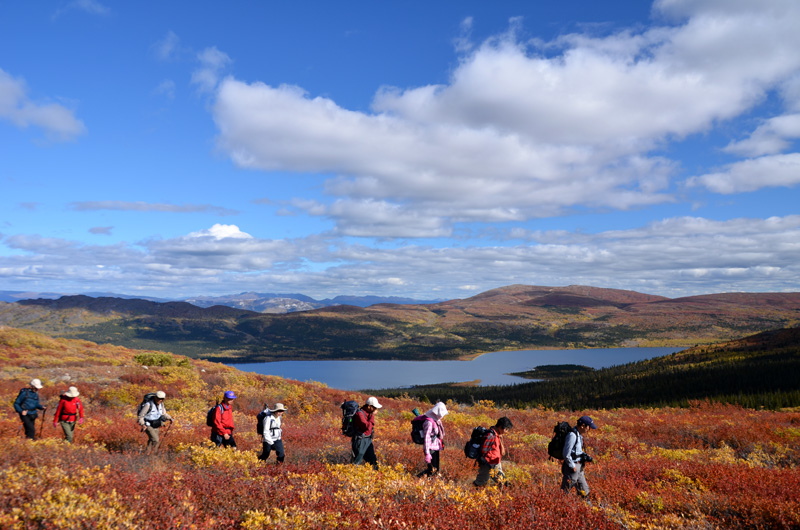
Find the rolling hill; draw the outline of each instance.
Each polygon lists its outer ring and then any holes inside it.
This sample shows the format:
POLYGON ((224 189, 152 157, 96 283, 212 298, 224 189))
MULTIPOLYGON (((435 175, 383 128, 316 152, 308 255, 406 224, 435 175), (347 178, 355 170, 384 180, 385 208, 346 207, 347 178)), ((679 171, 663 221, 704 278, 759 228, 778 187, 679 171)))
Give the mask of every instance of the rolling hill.
POLYGON ((615 347, 622 346, 686 346, 732 340, 763 331, 795 326, 800 322, 800 293, 726 293, 671 299, 637 292, 584 286, 550 287, 514 285, 485 292, 467 299, 416 305, 380 304, 364 307, 340 305, 286 314, 266 314, 223 306, 202 308, 183 302, 162 303, 104 297, 69 296, 53 300, 27 300, 10 304, 0 303, 0 324, 52 334, 138 348, 163 349, 197 358, 237 361, 352 358, 375 359, 444 359, 461 358, 489 351, 519 349, 615 347))

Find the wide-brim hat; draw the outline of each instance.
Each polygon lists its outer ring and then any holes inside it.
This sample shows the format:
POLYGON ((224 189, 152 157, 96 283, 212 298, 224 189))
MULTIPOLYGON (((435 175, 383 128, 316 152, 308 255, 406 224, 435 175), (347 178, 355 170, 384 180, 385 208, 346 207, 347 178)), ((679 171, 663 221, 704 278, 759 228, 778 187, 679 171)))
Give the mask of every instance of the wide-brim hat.
POLYGON ((79 396, 79 392, 77 388, 73 386, 71 386, 64 394, 64 396, 72 398, 77 397, 79 396))
POLYGON ((288 410, 282 403, 275 403, 275 408, 271 409, 270 408, 270 412, 284 412, 288 410))

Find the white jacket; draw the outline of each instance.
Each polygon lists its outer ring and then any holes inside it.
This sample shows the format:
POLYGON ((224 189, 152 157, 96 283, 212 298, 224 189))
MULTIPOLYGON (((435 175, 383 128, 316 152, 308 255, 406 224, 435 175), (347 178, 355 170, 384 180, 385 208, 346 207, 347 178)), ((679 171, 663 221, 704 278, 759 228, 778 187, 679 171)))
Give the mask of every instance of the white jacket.
POLYGON ((269 414, 264 418, 263 427, 263 442, 267 443, 271 445, 276 441, 281 439, 282 434, 281 425, 281 417, 269 414))

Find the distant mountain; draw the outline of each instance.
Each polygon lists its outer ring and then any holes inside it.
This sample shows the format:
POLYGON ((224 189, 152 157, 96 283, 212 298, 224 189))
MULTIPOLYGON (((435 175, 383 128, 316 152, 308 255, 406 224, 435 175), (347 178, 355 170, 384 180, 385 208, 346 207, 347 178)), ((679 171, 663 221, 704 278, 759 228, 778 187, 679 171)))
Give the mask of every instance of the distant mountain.
POLYGON ((284 313, 309 310, 336 305, 351 305, 359 307, 366 307, 382 303, 405 304, 417 304, 432 303, 433 301, 418 300, 400 297, 360 296, 353 296, 341 295, 331 299, 316 300, 303 294, 292 293, 286 294, 245 292, 243 293, 213 297, 205 296, 183 299, 185 301, 201 307, 209 307, 215 305, 221 305, 265 313, 284 313))
POLYGON ((162 349, 195 357, 245 361, 335 358, 393 359, 453 359, 490 351, 518 349, 659 346, 687 346, 732 340, 763 331, 793 326, 800 320, 800 293, 727 293, 671 299, 637 292, 584 286, 550 287, 514 285, 482 293, 467 299, 425 304, 333 305, 310 310, 276 314, 234 308, 218 304, 205 308, 184 302, 158 303, 144 300, 71 296, 53 300, 28 300, 10 304, 0 302, 0 324, 59 335, 148 349, 162 349))
POLYGON ((52 299, 62 297, 63 293, 34 292, 30 291, 4 291, 0 291, 0 302, 16 302, 20 300, 38 298, 48 298, 52 299))

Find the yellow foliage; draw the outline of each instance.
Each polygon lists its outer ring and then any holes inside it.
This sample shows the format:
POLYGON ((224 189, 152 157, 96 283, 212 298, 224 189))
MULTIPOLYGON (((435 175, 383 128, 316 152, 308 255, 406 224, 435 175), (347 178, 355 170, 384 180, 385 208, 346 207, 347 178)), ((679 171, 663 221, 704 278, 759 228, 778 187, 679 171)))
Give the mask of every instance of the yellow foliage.
POLYGON ((180 452, 184 452, 188 453, 189 459, 197 468, 230 469, 241 469, 246 477, 250 477, 250 470, 254 468, 258 463, 257 454, 251 451, 240 451, 232 449, 193 445, 187 444, 179 444, 176 449, 180 452))

